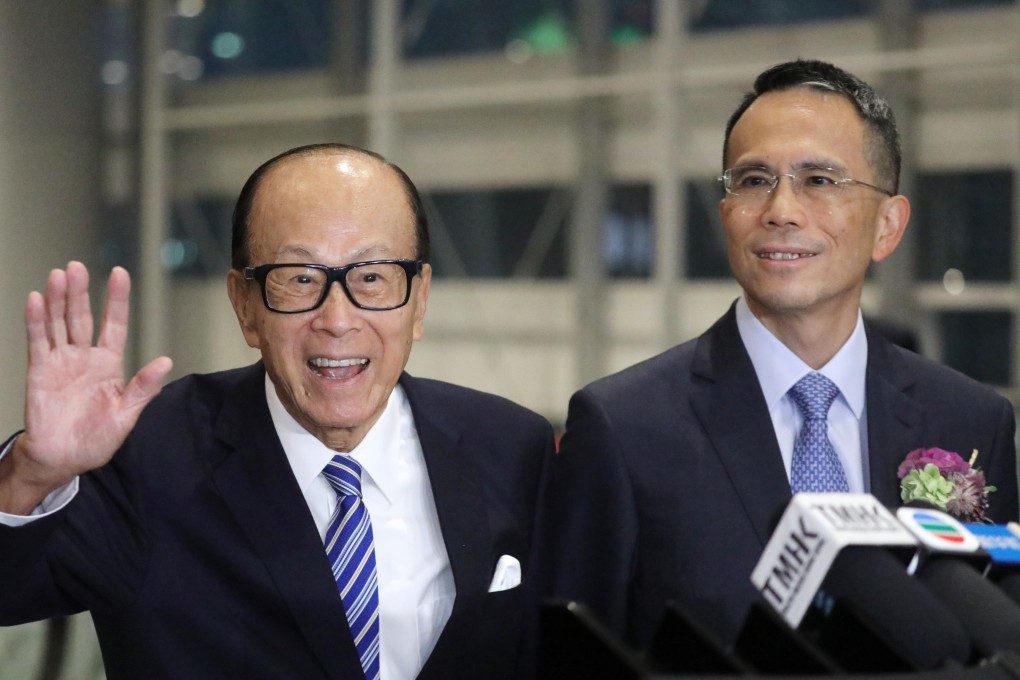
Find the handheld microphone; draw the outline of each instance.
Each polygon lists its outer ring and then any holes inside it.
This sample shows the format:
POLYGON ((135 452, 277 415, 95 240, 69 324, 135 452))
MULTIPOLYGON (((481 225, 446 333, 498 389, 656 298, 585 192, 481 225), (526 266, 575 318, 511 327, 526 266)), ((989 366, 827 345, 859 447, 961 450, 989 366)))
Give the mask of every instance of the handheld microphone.
POLYGON ((967 633, 976 651, 985 658, 1003 650, 1020 654, 1020 607, 995 585, 982 576, 991 561, 989 554, 981 548, 980 541, 957 520, 940 510, 915 507, 902 507, 897 510, 897 515, 907 529, 918 538, 921 547, 908 570, 948 607, 956 616, 967 633))
POLYGON ((876 671, 875 663, 880 657, 890 670, 934 670, 949 662, 968 663, 972 652, 968 637, 949 609, 923 586, 908 577, 904 564, 916 553, 916 538, 871 494, 825 494, 803 493, 794 496, 750 577, 766 601, 792 626, 806 632, 847 670, 876 671))

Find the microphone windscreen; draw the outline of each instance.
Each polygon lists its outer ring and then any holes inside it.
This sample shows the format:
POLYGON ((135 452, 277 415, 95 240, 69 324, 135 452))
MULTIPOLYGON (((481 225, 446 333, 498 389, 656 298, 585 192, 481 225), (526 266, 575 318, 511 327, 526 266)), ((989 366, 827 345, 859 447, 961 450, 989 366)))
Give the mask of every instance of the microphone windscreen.
POLYGON ((1016 603, 1020 605, 1020 573, 1015 572, 1011 572, 999 576, 995 581, 996 585, 1008 596, 1016 603))
POLYGON ((840 552, 827 573, 821 589, 826 595, 846 603, 863 622, 916 670, 932 670, 942 667, 948 660, 964 664, 970 660, 971 649, 966 632, 949 608, 927 588, 909 577, 903 564, 886 550, 851 545, 840 552))
POLYGON ((1020 609, 1003 591, 987 580, 971 565, 955 557, 937 554, 929 556, 916 573, 916 577, 952 611, 962 624, 975 648, 981 655, 987 657, 998 651, 1005 650, 1020 654, 1020 609))
POLYGON ((843 669, 829 656, 797 629, 793 629, 773 608, 760 600, 756 600, 750 607, 733 647, 736 654, 754 670, 763 675, 779 674, 791 676, 814 675, 833 675, 842 673, 843 669))

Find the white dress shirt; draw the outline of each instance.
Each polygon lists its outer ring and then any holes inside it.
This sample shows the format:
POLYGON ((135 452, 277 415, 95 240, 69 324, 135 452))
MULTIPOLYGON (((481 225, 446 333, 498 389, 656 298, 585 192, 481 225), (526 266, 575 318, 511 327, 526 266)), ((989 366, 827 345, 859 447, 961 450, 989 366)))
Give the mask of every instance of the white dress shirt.
MULTIPOLYGON (((422 668, 452 612, 455 590, 452 572, 441 531, 426 467, 409 405, 399 384, 392 392, 384 412, 365 437, 349 454, 363 467, 362 496, 371 519, 375 543, 379 588, 381 677, 391 680, 414 679, 422 668)), ((339 498, 321 473, 335 453, 299 425, 283 407, 267 375, 266 393, 275 428, 322 538, 339 498)))
MULTIPOLYGON (((409 404, 400 385, 394 388, 383 413, 351 455, 363 467, 363 499, 370 516, 374 534, 379 587, 381 676, 389 680, 413 680, 422 668, 452 612, 456 589, 422 452, 409 404)), ((264 385, 273 423, 320 534, 323 538, 339 498, 320 472, 335 453, 300 426, 283 407, 268 376, 264 385)), ((29 517, 0 513, 0 524, 19 526, 62 509, 78 493, 78 478, 50 494, 29 517)))
MULTIPOLYGON (((869 491, 865 381, 868 347, 861 314, 859 310, 857 324, 850 337, 831 360, 818 371, 827 377, 839 388, 840 394, 833 403, 828 414, 828 430, 829 438, 845 471, 850 491, 860 493, 869 491)), ((794 443, 804 419, 802 413, 788 393, 791 387, 813 370, 780 341, 755 317, 742 296, 736 304, 736 317, 739 333, 756 372, 776 434, 787 475, 789 480, 794 443)))

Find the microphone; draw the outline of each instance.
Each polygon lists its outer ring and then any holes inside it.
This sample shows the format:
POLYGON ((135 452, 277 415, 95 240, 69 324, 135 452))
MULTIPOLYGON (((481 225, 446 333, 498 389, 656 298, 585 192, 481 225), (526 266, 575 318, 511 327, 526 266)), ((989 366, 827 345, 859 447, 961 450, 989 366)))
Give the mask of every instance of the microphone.
POLYGON ((734 653, 758 673, 764 675, 783 675, 792 676, 813 675, 817 676, 841 674, 844 670, 833 658, 803 634, 790 626, 784 618, 760 598, 754 601, 732 646, 734 653))
POLYGON ((991 562, 986 570, 985 576, 991 580, 1016 603, 1020 604, 1020 525, 1013 521, 1006 525, 1001 525, 964 522, 963 526, 977 538, 982 548, 991 557, 991 562))
POLYGON ((967 663, 972 653, 968 637, 948 607, 906 573, 905 564, 916 552, 916 539, 877 498, 868 494, 833 494, 799 493, 791 500, 750 578, 767 602, 793 627, 803 632, 847 670, 871 672, 885 670, 934 670, 952 662, 967 663))
POLYGON ((904 525, 919 541, 921 547, 908 570, 954 613, 967 633, 975 649, 984 658, 1003 650, 1020 654, 1020 607, 1000 589, 982 575, 991 562, 990 556, 981 547, 979 540, 956 519, 941 510, 916 507, 902 507, 897 510, 897 515, 904 525))

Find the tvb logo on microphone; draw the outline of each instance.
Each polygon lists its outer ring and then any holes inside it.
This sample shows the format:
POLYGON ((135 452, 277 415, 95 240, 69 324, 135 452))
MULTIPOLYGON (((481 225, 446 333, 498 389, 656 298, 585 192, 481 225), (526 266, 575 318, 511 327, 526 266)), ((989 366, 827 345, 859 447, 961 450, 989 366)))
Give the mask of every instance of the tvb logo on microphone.
POLYGON ((981 547, 978 539, 959 522, 949 514, 934 509, 902 507, 897 509, 897 516, 902 523, 918 540, 923 545, 932 550, 942 552, 973 553, 981 547))

